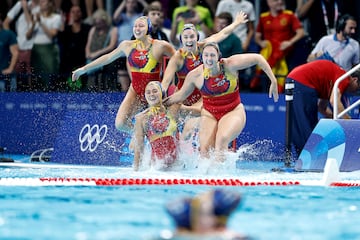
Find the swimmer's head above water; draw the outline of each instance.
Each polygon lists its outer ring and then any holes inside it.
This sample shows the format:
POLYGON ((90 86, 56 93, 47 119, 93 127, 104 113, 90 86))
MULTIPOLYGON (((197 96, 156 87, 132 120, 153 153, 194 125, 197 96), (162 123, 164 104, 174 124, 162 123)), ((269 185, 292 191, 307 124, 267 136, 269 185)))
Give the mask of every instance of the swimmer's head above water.
POLYGON ((145 89, 145 98, 149 105, 149 106, 162 105, 162 101, 164 96, 164 92, 162 88, 161 83, 158 81, 152 81, 148 83, 145 89))
POLYGON ((135 21, 133 28, 133 33, 136 38, 137 38, 143 35, 148 35, 151 33, 152 29, 152 25, 148 17, 144 16, 138 17, 135 21))
POLYGON ((209 191, 196 196, 193 198, 184 198, 173 201, 167 204, 166 209, 169 214, 174 220, 178 228, 199 232, 204 232, 216 229, 218 227, 226 226, 228 218, 231 214, 238 206, 241 201, 241 196, 239 193, 222 189, 217 189, 215 190, 209 191))

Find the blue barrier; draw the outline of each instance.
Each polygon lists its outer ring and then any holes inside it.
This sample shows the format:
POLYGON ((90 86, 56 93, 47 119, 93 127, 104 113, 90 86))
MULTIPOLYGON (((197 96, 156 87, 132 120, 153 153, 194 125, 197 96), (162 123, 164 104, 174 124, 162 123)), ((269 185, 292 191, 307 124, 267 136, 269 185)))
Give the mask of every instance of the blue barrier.
MULTIPOLYGON (((36 150, 55 147, 65 143, 60 143, 61 136, 64 132, 75 130, 70 126, 61 126, 65 123, 75 121, 75 119, 88 120, 90 126, 96 124, 100 125, 94 121, 90 121, 90 119, 105 121, 108 127, 108 132, 112 132, 109 138, 113 138, 115 145, 122 144, 121 140, 122 136, 113 128, 114 120, 118 107, 124 96, 124 93, 0 93, 0 114, 1 118, 0 131, 0 147, 6 147, 9 153, 22 154, 30 154, 36 150)), ((247 122, 242 134, 237 139, 237 146, 247 143, 251 144, 261 140, 267 139, 271 145, 267 150, 282 152, 284 143, 285 101, 281 95, 278 103, 274 103, 272 99, 269 99, 267 94, 244 94, 241 94, 242 103, 244 103, 247 115, 247 122)), ((57 155, 60 159, 64 159, 65 155, 57 155)), ((79 120, 79 126, 85 123, 79 120)), ((75 134, 70 136, 75 140, 75 134)), ((115 164, 115 162, 107 163, 103 164, 115 164)), ((71 146, 71 151, 75 150, 71 146)), ((92 156, 86 156, 92 159, 92 156)))
POLYGON ((323 171, 327 159, 332 158, 336 160, 341 171, 351 171, 360 170, 360 120, 343 120, 321 119, 313 131, 306 143, 296 163, 295 168, 299 170, 323 171))
POLYGON ((54 151, 51 158, 51 162, 59 163, 85 165, 101 165, 114 166, 129 165, 130 160, 134 158, 133 157, 128 148, 131 136, 125 133, 119 131, 115 128, 114 121, 116 114, 106 111, 68 111, 63 119, 54 144, 54 151))
POLYGON ((0 147, 6 147, 8 153, 23 154, 30 154, 36 150, 53 147, 56 136, 62 119, 67 111, 83 111, 102 110, 116 113, 120 103, 125 95, 117 93, 96 94, 86 93, 75 93, 71 94, 57 93, 12 93, 6 92, 0 94, 0 147))

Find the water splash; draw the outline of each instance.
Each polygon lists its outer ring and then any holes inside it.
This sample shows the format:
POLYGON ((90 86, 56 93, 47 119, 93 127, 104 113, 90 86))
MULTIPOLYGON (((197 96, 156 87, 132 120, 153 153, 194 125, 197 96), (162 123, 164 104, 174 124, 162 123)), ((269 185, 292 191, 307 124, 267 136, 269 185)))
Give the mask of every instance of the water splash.
POLYGON ((264 139, 262 140, 258 140, 254 143, 244 144, 239 147, 237 151, 239 160, 250 160, 271 161, 283 161, 284 159, 284 153, 282 145, 283 144, 277 143, 269 139, 264 139))

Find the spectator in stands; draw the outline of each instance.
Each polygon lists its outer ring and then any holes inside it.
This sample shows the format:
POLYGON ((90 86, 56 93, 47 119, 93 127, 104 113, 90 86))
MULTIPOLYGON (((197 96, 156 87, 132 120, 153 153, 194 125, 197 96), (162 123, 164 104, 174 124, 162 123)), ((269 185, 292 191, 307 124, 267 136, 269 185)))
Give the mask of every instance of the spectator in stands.
POLYGON ((31 63, 33 70, 33 81, 35 90, 46 91, 56 89, 57 85, 56 81, 59 73, 59 48, 55 40, 58 36, 58 32, 63 28, 61 16, 55 12, 54 0, 40 0, 40 12, 34 15, 33 15, 31 27, 26 34, 27 39, 34 38, 34 43, 31 55, 31 63))
POLYGON ((71 77, 72 71, 81 66, 86 65, 86 58, 85 49, 87 42, 88 36, 91 26, 82 22, 82 13, 79 5, 73 5, 70 10, 70 25, 66 25, 63 32, 60 32, 59 36, 60 52, 61 57, 60 60, 60 70, 64 83, 71 77))
POLYGON ((4 17, 0 16, 0 57, 1 55, 0 62, 0 69, 1 73, 0 78, 0 92, 4 92, 6 89, 7 82, 11 83, 10 84, 10 91, 16 91, 16 79, 14 75, 14 71, 18 56, 18 47, 15 33, 9 30, 3 29, 3 18, 4 17))
MULTIPOLYGON (((99 9, 95 11, 93 18, 95 26, 91 27, 85 49, 87 64, 105 54, 109 53, 115 49, 117 45, 118 29, 112 25, 111 17, 109 15, 104 9, 99 9)), ((92 91, 96 91, 115 90, 116 84, 113 77, 108 76, 111 72, 114 67, 113 65, 108 65, 101 70, 95 71, 88 75, 87 86, 87 90, 92 91)))
POLYGON ((324 36, 329 35, 335 33, 336 23, 340 15, 344 13, 344 7, 347 1, 331 0, 305 0, 301 1, 297 1, 297 8, 296 13, 300 20, 304 21, 304 27, 306 31, 309 35, 312 43, 312 47, 324 36))
POLYGON ((234 32, 240 39, 242 44, 242 48, 244 52, 248 52, 250 44, 254 36, 255 29, 254 31, 254 29, 255 17, 256 19, 254 7, 252 3, 246 0, 223 0, 219 2, 219 3, 216 10, 216 16, 223 12, 230 12, 234 20, 235 18, 237 13, 241 11, 247 14, 248 18, 248 21, 246 25, 243 24, 236 28, 234 32))
POLYGON ((212 33, 213 25, 213 19, 211 13, 209 9, 198 4, 199 0, 186 0, 186 5, 175 8, 172 19, 171 36, 170 34, 171 41, 175 46, 179 46, 180 43, 178 39, 180 34, 181 34, 185 24, 193 24, 200 33, 199 38, 203 39, 208 36, 212 33))
MULTIPOLYGON (((222 53, 222 57, 226 58, 232 56, 230 55, 238 54, 243 52, 241 41, 234 33, 231 33, 230 35, 218 43, 219 44, 220 52, 222 53)), ((219 32, 227 26, 231 24, 233 21, 232 15, 228 12, 222 12, 217 15, 215 19, 215 32, 219 32)), ((244 25, 246 24, 242 24, 240 25, 244 25)))
MULTIPOLYGON (((136 19, 142 15, 142 8, 140 11, 138 8, 138 3, 140 3, 144 9, 147 5, 146 0, 124 0, 116 9, 113 15, 113 20, 118 30, 118 38, 117 45, 119 45, 122 41, 131 39, 133 31, 133 27, 136 19)), ((127 64, 126 57, 121 57, 116 60, 115 64, 118 70, 117 73, 117 80, 121 91, 126 92, 130 85, 130 75, 128 72, 128 68, 127 64)))
POLYGON ((219 49, 216 43, 211 42, 204 45, 202 53, 203 64, 188 73, 185 79, 183 87, 165 100, 164 104, 168 106, 175 103, 181 103, 196 89, 200 90, 201 95, 203 99, 201 114, 199 134, 200 154, 204 159, 204 163, 212 169, 215 168, 225 160, 225 155, 228 150, 229 143, 237 137, 242 131, 246 122, 245 108, 241 102, 239 94, 238 79, 238 71, 256 64, 260 66, 268 76, 271 82, 269 93, 269 97, 274 97, 274 101, 278 102, 277 81, 269 65, 263 57, 259 54, 240 54, 234 55, 228 58, 221 58, 219 49), (210 150, 214 150, 214 158, 209 160, 210 150))
MULTIPOLYGON (((344 80, 339 84, 338 89, 333 89, 335 81, 345 73, 343 69, 333 62, 326 60, 318 60, 298 66, 289 73, 286 79, 287 83, 293 83, 294 87, 292 105, 292 115, 290 118, 290 128, 292 139, 289 139, 294 146, 297 153, 299 155, 308 138, 318 122, 318 111, 324 118, 332 118, 333 114, 332 109, 328 106, 333 106, 337 104, 339 112, 342 112, 345 108, 341 100, 343 94, 348 93, 352 94, 356 92, 360 89, 360 70, 355 71, 352 75, 344 80), (334 92, 338 92, 337 99, 334 98, 334 92)), ((352 118, 346 113, 343 118, 347 119, 352 118)))
MULTIPOLYGON (((152 26, 152 30, 150 34, 150 35, 153 39, 164 40, 168 42, 169 42, 169 40, 166 35, 162 30, 161 28, 162 26, 162 18, 161 20, 162 12, 162 7, 157 4, 150 3, 144 10, 144 14, 143 15, 148 17, 150 21, 152 26)), ((134 38, 135 37, 131 38, 134 39, 134 38)))
MULTIPOLYGON (((89 25, 93 25, 94 22, 93 15, 94 14, 96 10, 101 9, 105 10, 104 5, 104 0, 82 0, 84 1, 78 0, 71 0, 71 4, 74 5, 80 6, 84 5, 82 4, 83 2, 85 6, 86 18, 84 21, 84 23, 89 25)), ((55 9, 59 11, 60 10, 62 10, 63 3, 66 3, 62 0, 55 0, 55 9)))
MULTIPOLYGON (((255 41, 261 48, 261 54, 266 58, 278 80, 279 93, 283 93, 285 78, 288 72, 288 67, 286 61, 286 57, 292 49, 295 43, 305 36, 304 30, 299 20, 294 13, 288 10, 284 10, 284 5, 283 0, 266 0, 270 10, 267 12, 261 14, 255 35, 255 41)), ((260 86, 261 80, 260 78, 262 71, 257 67, 254 78, 250 81, 250 88, 254 90, 260 86)))
POLYGON ((242 199, 240 194, 233 191, 221 189, 216 189, 208 191, 199 194, 194 197, 186 197, 168 202, 165 207, 167 212, 172 218, 177 226, 172 239, 237 239, 242 240, 249 239, 247 236, 231 230, 227 228, 229 218, 239 205, 242 199))
POLYGON ((153 81, 160 81, 161 66, 164 56, 170 57, 176 52, 172 45, 165 41, 153 39, 149 36, 151 26, 147 17, 143 16, 136 19, 133 29, 133 33, 137 40, 125 40, 120 43, 116 49, 109 53, 104 55, 88 64, 83 67, 79 68, 73 72, 73 81, 77 80, 82 75, 112 62, 121 56, 127 56, 129 67, 132 77, 131 85, 126 95, 119 108, 115 121, 116 128, 123 131, 131 132, 133 128, 132 120, 136 113, 137 113, 146 107, 144 96, 145 87, 148 82, 153 81))
POLYGON ((18 60, 16 64, 15 71, 17 75, 18 86, 18 90, 31 90, 32 86, 31 79, 31 53, 34 41, 34 38, 27 39, 26 34, 29 29, 30 29, 32 21, 32 15, 36 15, 40 11, 39 0, 35 0, 29 1, 23 0, 17 2, 9 11, 4 22, 4 29, 10 29, 10 25, 15 21, 15 30, 16 30, 19 53, 18 60))
POLYGON ((359 42, 353 39, 357 25, 355 18, 347 14, 345 14, 339 18, 336 27, 336 33, 325 36, 321 38, 312 51, 308 58, 308 61, 312 61, 316 59, 327 59, 336 63, 341 67, 346 70, 350 70, 352 66, 360 62, 359 56, 360 52, 359 46, 359 42))
MULTIPOLYGON (((165 15, 166 9, 164 7, 164 1, 155 0, 151 2, 151 5, 156 6, 161 9, 161 16, 160 14, 161 25, 160 25, 162 29, 170 30, 168 35, 170 36, 171 24, 171 19, 167 17, 166 13, 165 15)), ((169 40, 169 37, 168 38, 169 40)))

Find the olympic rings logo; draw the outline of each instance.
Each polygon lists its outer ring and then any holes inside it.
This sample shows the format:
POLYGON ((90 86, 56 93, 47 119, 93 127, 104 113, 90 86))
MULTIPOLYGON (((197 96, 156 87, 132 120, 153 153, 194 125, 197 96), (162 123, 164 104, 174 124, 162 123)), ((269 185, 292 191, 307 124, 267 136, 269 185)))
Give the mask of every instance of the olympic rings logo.
POLYGON ((105 138, 107 134, 108 129, 106 125, 102 125, 100 128, 98 124, 93 125, 91 128, 89 124, 86 124, 81 130, 79 136, 80 148, 82 152, 89 150, 90 152, 94 152, 97 148, 103 141, 105 138))

